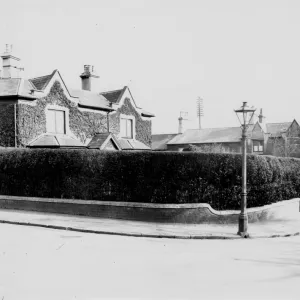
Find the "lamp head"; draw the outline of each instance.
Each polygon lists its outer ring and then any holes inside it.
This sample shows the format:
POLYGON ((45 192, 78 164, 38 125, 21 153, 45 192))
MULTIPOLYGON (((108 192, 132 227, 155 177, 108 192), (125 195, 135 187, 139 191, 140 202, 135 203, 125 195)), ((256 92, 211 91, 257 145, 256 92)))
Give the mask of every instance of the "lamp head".
POLYGON ((257 110, 253 107, 249 107, 247 104, 247 102, 243 102, 243 104, 239 109, 235 110, 235 111, 240 122, 241 126, 247 128, 251 122, 253 118, 254 114, 254 112, 257 110))

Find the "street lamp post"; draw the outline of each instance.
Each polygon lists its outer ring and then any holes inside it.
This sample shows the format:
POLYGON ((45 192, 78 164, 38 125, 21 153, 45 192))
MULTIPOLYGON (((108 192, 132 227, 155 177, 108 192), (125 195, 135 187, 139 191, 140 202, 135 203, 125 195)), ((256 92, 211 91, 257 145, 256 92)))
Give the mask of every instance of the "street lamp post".
POLYGON ((242 132, 242 179, 241 208, 241 212, 239 216, 239 225, 238 234, 243 237, 249 237, 248 231, 248 221, 247 208, 246 210, 247 204, 247 130, 252 120, 254 113, 256 109, 252 107, 251 108, 247 106, 247 102, 243 102, 243 106, 235 111, 239 120, 241 124, 242 132))

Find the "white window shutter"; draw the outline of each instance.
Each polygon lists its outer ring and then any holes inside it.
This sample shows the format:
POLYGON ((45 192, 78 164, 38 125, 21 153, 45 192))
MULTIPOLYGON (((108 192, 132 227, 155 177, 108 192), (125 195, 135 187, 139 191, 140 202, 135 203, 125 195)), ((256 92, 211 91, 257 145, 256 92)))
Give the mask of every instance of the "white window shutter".
POLYGON ((56 132, 55 119, 55 111, 53 110, 48 110, 47 117, 47 132, 54 133, 56 132))
POLYGON ((66 112, 57 110, 56 112, 55 110, 56 118, 56 133, 61 134, 65 134, 65 113, 66 112))

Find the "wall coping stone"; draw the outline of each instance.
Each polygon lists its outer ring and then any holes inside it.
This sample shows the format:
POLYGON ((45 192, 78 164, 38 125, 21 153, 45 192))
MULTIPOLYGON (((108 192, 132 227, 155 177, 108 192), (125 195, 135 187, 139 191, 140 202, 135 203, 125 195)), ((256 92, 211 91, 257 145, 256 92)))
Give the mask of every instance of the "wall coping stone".
MULTIPOLYGON (((107 206, 138 208, 163 209, 192 209, 207 208, 213 214, 217 216, 238 215, 240 214, 240 210, 228 210, 218 211, 212 208, 209 204, 203 203, 179 204, 164 204, 133 202, 120 202, 108 201, 86 200, 73 199, 55 198, 48 198, 32 197, 18 196, 0 195, 0 201, 10 200, 19 201, 26 201, 56 203, 63 203, 88 205, 107 206)), ((249 208, 247 210, 248 213, 262 212, 275 208, 288 205, 294 203, 299 202, 299 206, 300 204, 300 198, 293 198, 295 199, 286 200, 271 204, 259 207, 249 208)), ((300 211, 300 205, 298 210, 300 211)))

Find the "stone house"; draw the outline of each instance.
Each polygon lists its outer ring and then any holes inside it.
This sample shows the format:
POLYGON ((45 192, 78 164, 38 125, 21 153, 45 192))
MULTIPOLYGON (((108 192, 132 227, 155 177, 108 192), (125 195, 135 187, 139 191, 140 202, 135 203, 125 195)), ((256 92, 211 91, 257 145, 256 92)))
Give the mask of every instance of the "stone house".
POLYGON ((297 121, 293 120, 292 122, 278 123, 266 124, 267 126, 268 138, 266 142, 266 149, 265 154, 288 157, 300 157, 300 127, 297 121))
MULTIPOLYGON (((194 145, 201 148, 206 152, 214 152, 241 153, 241 139, 242 131, 240 127, 229 127, 225 128, 215 128, 193 129, 189 129, 182 133, 174 134, 160 134, 152 135, 152 150, 177 151, 181 151, 190 145, 194 145)), ((265 123, 261 110, 258 117, 258 121, 253 124, 249 125, 248 131, 247 152, 252 154, 300 157, 300 127, 297 121, 278 123, 265 123)))
POLYGON ((126 86, 117 90, 100 93, 96 92, 98 76, 96 76, 93 67, 85 64, 83 73, 80 75, 82 83, 82 89, 72 89, 67 87, 59 71, 55 70, 50 74, 35 78, 27 79, 22 78, 22 70, 19 66, 20 59, 14 56, 8 50, 2 55, 3 67, 0 76, 0 146, 5 147, 89 147, 90 142, 93 148, 115 150, 128 150, 151 149, 151 119, 155 115, 144 110, 137 105, 131 93, 130 89, 126 86))

